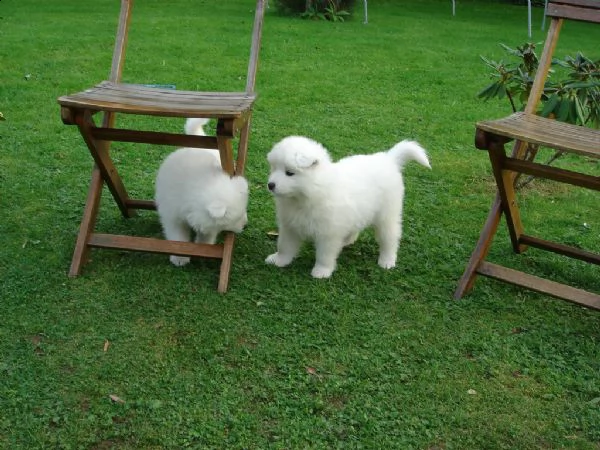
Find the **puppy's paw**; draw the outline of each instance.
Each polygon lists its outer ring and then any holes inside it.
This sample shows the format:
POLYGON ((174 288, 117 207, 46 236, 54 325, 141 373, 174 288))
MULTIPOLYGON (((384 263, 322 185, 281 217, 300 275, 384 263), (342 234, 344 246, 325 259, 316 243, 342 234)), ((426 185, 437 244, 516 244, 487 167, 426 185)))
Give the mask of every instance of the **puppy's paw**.
POLYGON ((329 278, 332 274, 334 270, 334 268, 317 265, 315 265, 312 270, 311 273, 312 277, 320 279, 327 278, 329 278))
POLYGON ((378 260, 378 265, 383 268, 386 269, 390 269, 396 266, 396 259, 395 255, 393 256, 380 256, 378 260))
POLYGON ((283 267, 287 266, 291 263, 292 259, 288 258, 282 258, 280 254, 279 253, 275 253, 270 255, 265 259, 265 263, 274 265, 278 267, 283 267))
POLYGON ((171 255, 170 260, 172 264, 179 267, 184 266, 190 262, 190 258, 181 256, 171 255))

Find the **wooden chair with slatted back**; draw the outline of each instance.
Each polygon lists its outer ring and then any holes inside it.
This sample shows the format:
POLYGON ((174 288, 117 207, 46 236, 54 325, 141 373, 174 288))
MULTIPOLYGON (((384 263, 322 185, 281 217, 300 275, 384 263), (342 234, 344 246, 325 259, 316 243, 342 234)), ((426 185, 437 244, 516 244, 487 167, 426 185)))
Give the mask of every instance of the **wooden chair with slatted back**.
POLYGON ((523 287, 595 309, 600 309, 600 295, 595 293, 512 269, 486 261, 488 252, 502 216, 505 217, 513 249, 517 253, 522 253, 530 246, 580 260, 596 265, 600 264, 600 254, 525 234, 514 186, 515 175, 522 173, 600 191, 600 177, 533 162, 524 157, 529 144, 550 148, 591 158, 600 158, 600 130, 570 124, 535 115, 539 104, 563 23, 568 20, 600 23, 600 0, 549 0, 545 11, 550 24, 544 47, 528 101, 523 112, 518 112, 506 118, 477 123, 475 142, 477 148, 488 151, 498 191, 476 247, 455 292, 454 296, 457 300, 471 290, 477 275, 482 275, 523 287), (506 155, 504 144, 515 140, 511 156, 506 155))
POLYGON ((106 185, 124 217, 132 217, 138 209, 155 210, 154 201, 130 198, 110 153, 111 141, 219 149, 223 169, 230 174, 243 175, 248 145, 252 110, 255 99, 255 83, 266 0, 257 0, 255 10, 245 92, 202 92, 173 90, 121 83, 130 22, 134 0, 122 0, 111 70, 109 79, 81 92, 58 98, 63 122, 68 125, 76 125, 95 162, 82 220, 69 273, 70 277, 79 275, 91 248, 105 248, 221 259, 218 292, 225 292, 228 287, 234 241, 234 233, 226 232, 222 244, 215 245, 170 241, 153 238, 108 234, 95 231, 102 189, 106 185), (188 118, 192 117, 217 119, 216 136, 197 136, 164 132, 115 128, 115 114, 188 118), (237 154, 234 162, 234 142, 238 137, 237 154), (93 117, 101 113, 98 126, 93 117))

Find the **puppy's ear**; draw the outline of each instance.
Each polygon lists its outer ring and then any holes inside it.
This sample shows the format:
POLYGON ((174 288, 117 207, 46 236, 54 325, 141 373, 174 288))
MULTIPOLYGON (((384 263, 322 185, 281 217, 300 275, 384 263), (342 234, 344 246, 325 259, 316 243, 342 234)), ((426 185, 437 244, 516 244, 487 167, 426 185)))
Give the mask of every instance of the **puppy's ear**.
POLYGON ((225 215, 227 209, 226 204, 220 201, 213 201, 208 205, 207 209, 210 216, 215 219, 223 218, 225 215))
POLYGON ((308 168, 315 166, 319 163, 318 159, 309 157, 309 156, 302 153, 297 153, 295 156, 295 160, 297 167, 305 169, 308 168))

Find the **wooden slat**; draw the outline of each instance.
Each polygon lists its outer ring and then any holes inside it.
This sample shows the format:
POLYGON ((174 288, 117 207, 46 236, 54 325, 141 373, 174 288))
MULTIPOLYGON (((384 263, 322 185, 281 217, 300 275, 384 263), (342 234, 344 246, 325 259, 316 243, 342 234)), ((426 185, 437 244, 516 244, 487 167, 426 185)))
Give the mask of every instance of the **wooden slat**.
POLYGON ((223 248, 223 253, 221 265, 220 270, 219 280, 217 289, 219 293, 223 293, 227 291, 228 287, 230 273, 232 262, 234 245, 235 241, 235 234, 232 232, 226 232, 224 237, 223 248))
POLYGON ((252 108, 256 95, 243 92, 239 93, 232 92, 214 93, 187 91, 144 87, 137 85, 114 83, 105 81, 83 92, 59 97, 58 103, 65 107, 98 111, 109 111, 130 114, 144 114, 171 117, 240 118, 252 108))
POLYGON ((477 128, 490 133, 568 152, 595 158, 600 158, 600 130, 592 129, 538 116, 534 114, 527 114, 519 112, 502 119, 477 122, 477 128))
POLYGON ((111 67, 110 80, 113 82, 120 82, 124 65, 128 38, 128 33, 134 0, 121 0, 121 5, 118 26, 111 67))
POLYGON ((560 4, 565 5, 577 6, 582 7, 594 9, 600 9, 600 2, 597 0, 550 0, 548 4, 551 5, 551 4, 560 5, 560 4))
POLYGON ((499 225, 502 214, 501 207, 501 201, 500 196, 497 192, 479 237, 475 248, 470 257, 467 265, 460 279, 453 296, 456 300, 460 299, 465 295, 472 290, 477 275, 476 271, 480 264, 487 256, 494 236, 499 225))
POLYGON ((555 17, 580 21, 600 23, 600 10, 598 6, 599 1, 584 0, 586 1, 554 2, 548 3, 546 10, 546 15, 550 17, 555 17))
MULTIPOLYGON (((97 141, 92 135, 92 131, 95 127, 91 116, 87 110, 75 116, 75 120, 79 128, 80 133, 85 141, 92 156, 97 166, 102 174, 103 179, 110 191, 124 217, 130 217, 133 213, 127 209, 126 203, 129 197, 127 191, 115 165, 110 156, 109 149, 110 142, 104 141, 97 141)), ((105 119, 109 121, 110 117, 105 119)))
POLYGON ((84 264, 85 264, 89 250, 88 245, 89 238, 93 231, 95 224, 97 218, 103 185, 103 181, 101 173, 98 167, 94 165, 84 211, 75 246, 69 271, 69 276, 74 277, 79 275, 84 264))
POLYGON ((552 57, 557 45, 561 28, 562 30, 563 19, 555 18, 551 19, 547 35, 542 53, 539 59, 538 66, 524 110, 525 113, 530 114, 535 113, 543 93, 547 76, 552 64, 552 57))
POLYGON ((525 273, 484 261, 478 267, 477 272, 482 275, 495 279, 503 281, 545 294, 572 302, 581 305, 600 310, 600 295, 580 289, 575 288, 564 284, 541 278, 525 273))
POLYGON ((88 245, 95 248, 116 249, 122 250, 146 252, 164 254, 171 254, 183 256, 191 256, 212 258, 219 259, 223 258, 223 245, 217 244, 213 245, 187 242, 174 241, 143 237, 93 233, 90 238, 88 245))
POLYGON ((251 93, 255 92, 255 84, 259 58, 260 45, 261 41, 265 10, 266 5, 265 4, 267 0, 257 0, 253 28, 250 56, 247 73, 246 88, 246 92, 251 93))
POLYGON ((503 169, 514 171, 525 174, 548 179, 581 187, 585 187, 589 189, 600 191, 600 176, 593 176, 551 166, 532 162, 515 158, 505 158, 503 165, 503 169))
POLYGON ((523 226, 520 215, 520 211, 514 186, 514 173, 503 169, 506 158, 505 152, 503 144, 492 142, 488 153, 501 200, 503 210, 512 245, 515 252, 520 253, 527 249, 520 243, 519 238, 523 231, 523 226))
POLYGON ((156 205, 154 201, 152 200, 132 199, 128 199, 127 203, 126 203, 128 208, 136 210, 138 209, 147 210, 156 210, 156 205))
POLYGON ((581 260, 588 263, 596 264, 600 264, 600 255, 581 249, 555 242, 524 234, 520 235, 520 242, 529 246, 563 255, 572 258, 581 260))
POLYGON ((218 149, 216 136, 204 136, 186 135, 170 133, 122 129, 102 128, 93 128, 92 133, 95 139, 102 140, 122 142, 144 143, 151 144, 214 149, 218 149))

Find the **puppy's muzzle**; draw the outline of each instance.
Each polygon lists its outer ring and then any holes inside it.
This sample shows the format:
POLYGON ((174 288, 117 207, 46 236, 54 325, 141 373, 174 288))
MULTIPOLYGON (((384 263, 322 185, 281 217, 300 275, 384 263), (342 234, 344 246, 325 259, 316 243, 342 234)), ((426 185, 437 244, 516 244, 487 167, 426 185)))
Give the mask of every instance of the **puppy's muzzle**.
POLYGON ((276 186, 274 182, 269 182, 268 185, 267 184, 269 190, 273 192, 275 190, 275 186, 276 186))

